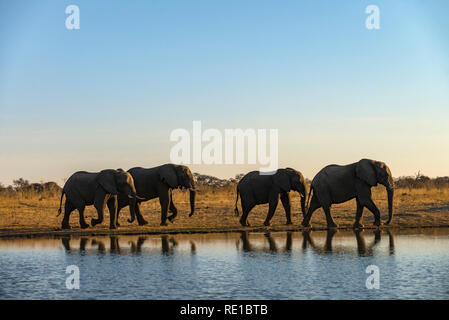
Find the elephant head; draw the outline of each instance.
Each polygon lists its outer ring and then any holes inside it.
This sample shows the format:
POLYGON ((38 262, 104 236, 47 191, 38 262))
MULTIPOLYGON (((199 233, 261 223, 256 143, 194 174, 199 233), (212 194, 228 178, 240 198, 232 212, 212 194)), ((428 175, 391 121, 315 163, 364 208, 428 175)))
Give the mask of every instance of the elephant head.
POLYGON ((114 195, 121 193, 127 195, 129 199, 129 204, 131 219, 128 219, 128 222, 132 223, 135 219, 135 207, 137 199, 141 199, 136 194, 136 190, 134 185, 134 181, 130 173, 126 172, 122 169, 113 170, 109 169, 100 172, 97 178, 97 183, 104 189, 106 193, 114 195))
POLYGON ((377 184, 381 184, 385 186, 387 191, 389 216, 386 224, 389 224, 391 222, 393 214, 393 206, 394 184, 391 172, 387 165, 383 162, 367 159, 361 159, 356 165, 356 177, 371 186, 376 186, 377 184))
POLYGON ((194 214, 195 206, 195 197, 196 193, 195 186, 195 182, 192 174, 190 170, 187 166, 181 165, 168 164, 163 166, 159 169, 159 176, 161 180, 168 185, 172 189, 178 188, 185 189, 189 189, 190 195, 190 208, 191 210, 189 216, 190 217, 194 214))
POLYGON ((275 184, 279 186, 282 191, 287 192, 292 191, 290 190, 296 191, 299 193, 301 200, 301 209, 304 217, 306 212, 305 209, 306 187, 304 178, 302 174, 294 169, 290 168, 284 169, 278 169, 276 173, 273 176, 273 180, 275 184))

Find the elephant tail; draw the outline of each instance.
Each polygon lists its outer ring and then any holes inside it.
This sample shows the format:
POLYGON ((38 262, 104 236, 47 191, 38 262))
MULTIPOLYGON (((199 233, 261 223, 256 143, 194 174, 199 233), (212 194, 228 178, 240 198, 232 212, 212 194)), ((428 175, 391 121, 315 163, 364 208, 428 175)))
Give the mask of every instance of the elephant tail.
POLYGON ((239 190, 238 185, 236 189, 237 192, 234 211, 236 217, 240 216, 239 215, 238 206, 239 190))
POLYGON ((65 193, 63 189, 62 191, 60 201, 60 207, 59 207, 57 216, 58 216, 60 215, 62 211, 61 206, 62 208, 62 200, 65 193))
POLYGON ((313 186, 311 185, 308 195, 306 205, 306 211, 308 211, 309 205, 309 203, 313 189, 313 186))

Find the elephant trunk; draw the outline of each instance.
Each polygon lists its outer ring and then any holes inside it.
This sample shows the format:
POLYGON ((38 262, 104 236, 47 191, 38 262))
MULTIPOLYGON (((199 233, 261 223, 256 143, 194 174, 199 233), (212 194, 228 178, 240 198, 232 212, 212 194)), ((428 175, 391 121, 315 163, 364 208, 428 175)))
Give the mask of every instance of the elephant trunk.
POLYGON ((303 197, 303 195, 301 195, 300 203, 301 201, 301 208, 303 215, 304 218, 306 214, 305 202, 306 198, 305 193, 303 197))
POLYGON ((130 223, 134 222, 134 221, 136 217, 135 213, 135 209, 137 201, 136 195, 135 194, 133 195, 128 195, 129 199, 129 205, 130 215, 130 219, 128 219, 129 224, 130 223))
POLYGON ((195 208, 195 200, 196 192, 194 188, 190 188, 189 190, 190 194, 190 212, 189 217, 193 216, 195 208))
POLYGON ((306 203, 305 205, 306 197, 306 186, 304 182, 302 182, 299 188, 299 190, 297 190, 300 195, 300 200, 302 213, 304 218, 306 214, 306 203))
POLYGON ((392 187, 387 187, 388 206, 388 221, 386 222, 387 226, 391 221, 393 216, 393 202, 394 188, 392 187))

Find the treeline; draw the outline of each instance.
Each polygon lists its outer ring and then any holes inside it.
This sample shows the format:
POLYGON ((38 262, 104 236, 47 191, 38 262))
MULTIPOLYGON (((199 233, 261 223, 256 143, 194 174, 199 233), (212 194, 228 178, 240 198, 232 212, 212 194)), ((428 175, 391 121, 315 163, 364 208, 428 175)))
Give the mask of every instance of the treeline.
POLYGON ((29 181, 22 178, 16 179, 18 180, 13 180, 13 184, 8 186, 4 186, 1 182, 0 185, 0 194, 7 195, 14 195, 18 194, 27 195, 32 195, 36 194, 41 195, 45 195, 51 197, 60 194, 62 188, 55 182, 50 182, 30 183, 29 181))
MULTIPOLYGON (((414 176, 406 176, 400 177, 395 179, 395 188, 423 189, 421 188, 431 189, 435 188, 438 189, 449 189, 449 177, 447 176, 443 177, 431 178, 420 173, 419 173, 414 176)), ((197 185, 205 187, 220 188, 233 188, 244 175, 245 174, 239 174, 234 177, 236 178, 224 179, 220 179, 216 177, 207 175, 203 175, 198 173, 194 173, 194 177, 196 181, 197 185)), ((309 187, 310 185, 311 181, 306 178, 306 182, 309 187)))
MULTIPOLYGON (((20 194, 28 196, 37 194, 38 195, 51 197, 60 194, 61 188, 56 182, 49 182, 31 183, 27 180, 20 178, 21 179, 14 180, 12 185, 5 186, 0 182, 0 194, 5 195, 13 195, 20 194)), ((395 179, 395 188, 421 189, 449 189, 449 176, 433 178, 418 173, 414 176, 408 176, 400 177, 395 179)), ((225 179, 221 179, 213 176, 193 173, 197 186, 205 191, 209 190, 213 191, 227 189, 232 190, 238 182, 244 175, 243 173, 237 175, 233 178, 225 179)), ((308 186, 311 182, 306 178, 308 186)))
POLYGON ((421 189, 445 189, 449 188, 449 176, 441 177, 431 178, 420 173, 419 173, 414 176, 410 176, 400 177, 395 180, 395 187, 398 188, 421 189))

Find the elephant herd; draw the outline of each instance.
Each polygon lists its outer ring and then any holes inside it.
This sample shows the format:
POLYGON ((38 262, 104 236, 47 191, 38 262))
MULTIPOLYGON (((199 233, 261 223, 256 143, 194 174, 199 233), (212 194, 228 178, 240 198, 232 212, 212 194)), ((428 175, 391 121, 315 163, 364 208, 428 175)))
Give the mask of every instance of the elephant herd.
MULTIPOLYGON (((364 159, 348 165, 328 165, 316 174, 311 183, 309 192, 307 193, 305 180, 301 172, 291 168, 279 169, 273 174, 264 174, 257 171, 248 172, 239 182, 236 189, 235 215, 239 217, 238 204, 239 195, 241 200, 242 214, 239 221, 242 226, 248 226, 248 213, 258 204, 269 204, 268 212, 264 225, 269 226, 280 199, 285 211, 287 224, 292 224, 289 191, 299 192, 303 217, 302 226, 309 229, 312 215, 317 209, 322 208, 326 216, 328 229, 338 228, 329 211, 332 205, 356 199, 357 207, 354 225, 355 229, 363 228, 361 221, 363 211, 365 207, 373 213, 375 226, 381 226, 380 212, 372 199, 371 188, 379 184, 386 186, 388 202, 388 219, 386 224, 390 224, 393 213, 393 203, 394 185, 391 171, 385 163, 368 159, 364 159)), ((154 168, 135 167, 127 171, 109 169, 96 173, 91 173, 82 171, 74 173, 67 181, 62 190, 58 215, 61 214, 62 200, 66 196, 62 229, 70 229, 69 220, 71 212, 78 210, 81 229, 89 227, 84 218, 84 208, 89 205, 94 205, 98 214, 97 219, 92 218, 90 225, 94 226, 103 222, 103 210, 107 205, 110 215, 110 229, 115 229, 119 226, 118 219, 119 211, 129 205, 130 215, 128 222, 132 223, 136 218, 139 225, 147 224, 140 210, 140 202, 159 198, 161 209, 161 226, 167 226, 167 220, 172 221, 177 217, 177 211, 172 198, 172 190, 178 188, 190 190, 190 217, 194 214, 196 193, 193 175, 186 165, 165 164, 154 168)))

